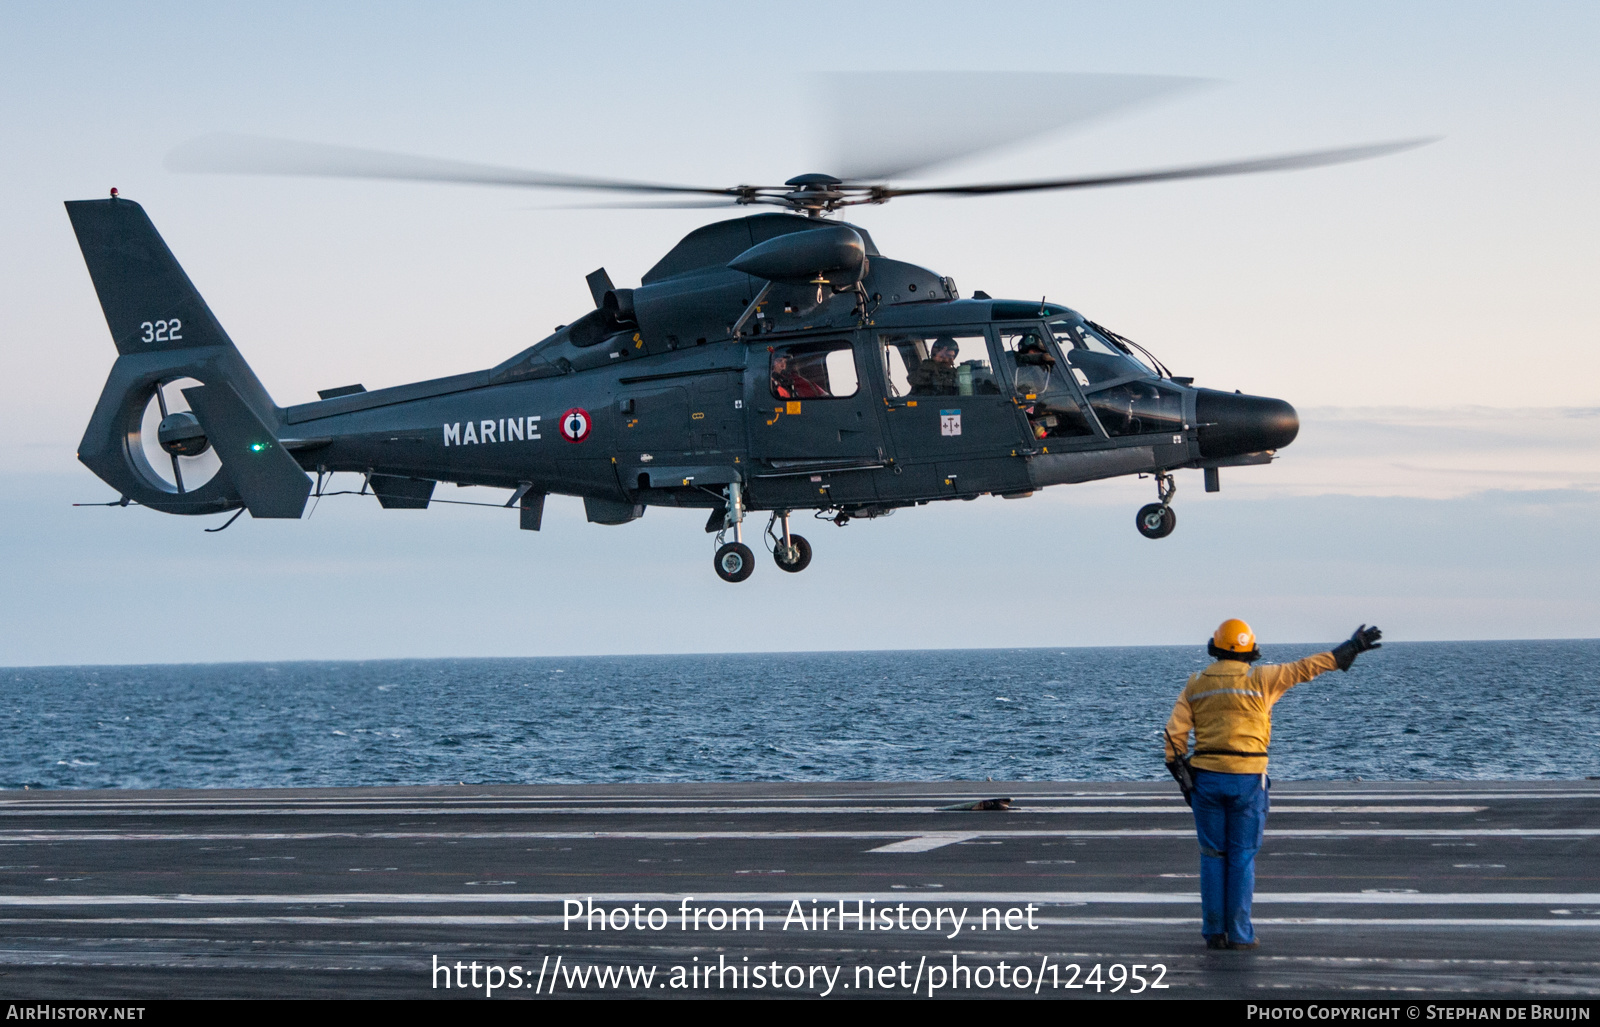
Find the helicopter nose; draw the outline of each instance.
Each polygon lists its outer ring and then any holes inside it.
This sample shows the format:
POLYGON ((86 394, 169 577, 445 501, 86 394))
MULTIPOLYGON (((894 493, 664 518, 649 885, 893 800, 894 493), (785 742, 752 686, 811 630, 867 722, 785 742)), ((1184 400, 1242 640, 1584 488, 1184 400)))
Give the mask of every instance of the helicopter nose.
POLYGON ((1299 428, 1298 416, 1292 405, 1282 400, 1199 388, 1196 401, 1199 446, 1202 458, 1211 459, 1278 449, 1288 445, 1296 438, 1299 428))

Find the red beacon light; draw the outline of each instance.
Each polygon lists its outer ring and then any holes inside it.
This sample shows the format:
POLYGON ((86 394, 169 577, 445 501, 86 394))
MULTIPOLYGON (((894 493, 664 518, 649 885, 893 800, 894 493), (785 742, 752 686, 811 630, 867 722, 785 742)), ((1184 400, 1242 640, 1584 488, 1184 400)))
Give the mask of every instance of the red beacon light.
POLYGON ((115 187, 110 188, 110 197, 113 199, 117 199, 119 195, 119 190, 115 187))

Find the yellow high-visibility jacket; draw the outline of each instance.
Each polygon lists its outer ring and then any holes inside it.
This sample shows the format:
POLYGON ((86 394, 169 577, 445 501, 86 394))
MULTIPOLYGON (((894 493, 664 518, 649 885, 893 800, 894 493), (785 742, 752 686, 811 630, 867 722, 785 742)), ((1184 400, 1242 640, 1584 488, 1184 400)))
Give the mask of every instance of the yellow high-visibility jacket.
POLYGON ((1234 660, 1219 660, 1190 678, 1174 707, 1166 728, 1166 759, 1170 761, 1188 751, 1188 737, 1192 727, 1195 735, 1195 748, 1191 763, 1194 768, 1227 773, 1254 774, 1266 772, 1271 732, 1271 707, 1293 686, 1337 668, 1332 652, 1324 652, 1289 664, 1257 666, 1234 660))

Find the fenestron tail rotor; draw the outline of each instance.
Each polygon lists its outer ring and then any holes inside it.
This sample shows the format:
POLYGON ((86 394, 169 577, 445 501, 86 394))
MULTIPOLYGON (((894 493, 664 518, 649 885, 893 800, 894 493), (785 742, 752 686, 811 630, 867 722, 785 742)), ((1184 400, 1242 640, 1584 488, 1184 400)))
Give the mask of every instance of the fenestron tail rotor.
POLYGON ((134 461, 152 487, 181 495, 194 491, 209 482, 221 468, 221 463, 182 392, 186 388, 201 384, 191 377, 176 377, 153 384, 142 415, 128 440, 130 455, 136 453, 144 459, 134 461))

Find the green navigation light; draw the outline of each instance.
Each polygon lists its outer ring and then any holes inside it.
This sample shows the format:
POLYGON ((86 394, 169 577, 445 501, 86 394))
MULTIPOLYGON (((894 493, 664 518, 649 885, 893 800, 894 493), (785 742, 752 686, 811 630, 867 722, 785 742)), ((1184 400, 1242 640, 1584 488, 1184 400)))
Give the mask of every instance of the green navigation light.
POLYGON ((255 452, 262 452, 266 447, 264 443, 258 443, 251 444, 251 450, 255 452))

